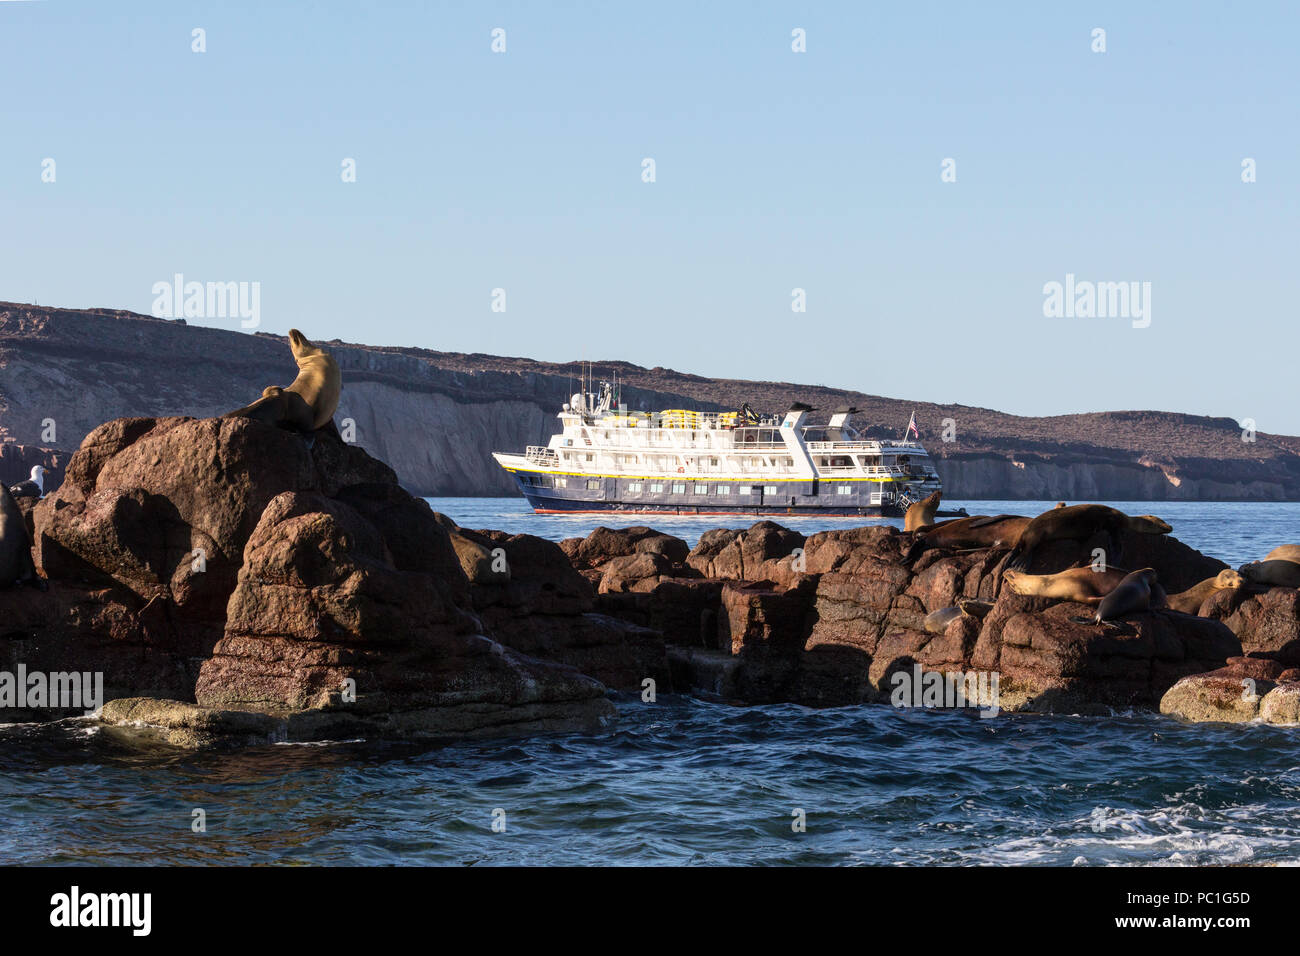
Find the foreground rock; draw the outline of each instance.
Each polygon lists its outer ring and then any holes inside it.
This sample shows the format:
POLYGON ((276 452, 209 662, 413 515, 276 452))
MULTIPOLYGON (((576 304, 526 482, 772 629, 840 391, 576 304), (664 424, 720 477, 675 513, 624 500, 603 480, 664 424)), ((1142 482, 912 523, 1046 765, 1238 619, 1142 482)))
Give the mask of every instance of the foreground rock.
POLYGON ((244 419, 117 419, 92 432, 69 463, 64 485, 35 508, 36 554, 52 586, 47 594, 27 592, 8 604, 4 663, 49 671, 102 671, 106 698, 152 698, 200 706, 204 712, 150 705, 149 716, 170 713, 171 736, 261 733, 266 721, 243 722, 211 713, 245 712, 280 720, 305 739, 364 735, 442 737, 592 728, 614 712, 601 683, 561 663, 530 658, 498 641, 475 609, 471 586, 445 524, 425 503, 402 490, 390 468, 334 437, 320 432, 311 448, 293 434, 244 419))
POLYGON ((1286 667, 1273 660, 1248 657, 1233 657, 1222 668, 1182 679, 1165 693, 1160 703, 1160 712, 1178 716, 1190 721, 1244 722, 1257 721, 1274 724, 1292 725, 1300 723, 1300 669, 1286 667))
MULTIPOLYGON (((670 558, 685 546, 665 543, 649 529, 599 530, 589 538, 566 541, 564 550, 598 590, 597 608, 612 616, 663 632, 677 683, 750 702, 790 701, 812 706, 834 706, 890 699, 901 680, 916 671, 998 676, 1003 709, 1078 712, 1155 706, 1167 689, 1184 676, 1217 668, 1241 651, 1241 642, 1222 621, 1165 611, 1136 615, 1111 629, 1072 620, 1093 613, 1087 606, 1019 596, 1001 586, 1005 552, 927 553, 910 568, 901 562, 912 536, 886 526, 851 528, 804 536, 768 521, 743 530, 722 529, 706 532, 682 562, 670 558), (925 630, 925 616, 966 599, 993 603, 984 618, 962 613, 937 634, 925 630), (639 544, 654 540, 654 554, 639 544)), ((1183 590, 1225 566, 1167 536, 1126 535, 1125 555, 1155 569, 1171 589, 1183 590)), ((1050 573, 1089 559, 1095 542, 1059 542, 1040 550, 1032 570, 1050 573)))

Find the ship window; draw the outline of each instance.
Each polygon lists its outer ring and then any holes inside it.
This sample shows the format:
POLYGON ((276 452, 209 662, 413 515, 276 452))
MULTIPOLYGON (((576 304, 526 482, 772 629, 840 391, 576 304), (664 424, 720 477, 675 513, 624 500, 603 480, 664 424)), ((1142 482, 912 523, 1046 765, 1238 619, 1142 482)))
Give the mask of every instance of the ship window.
POLYGON ((567 487, 567 478, 563 477, 556 477, 555 480, 555 487, 567 487))
POLYGON ((715 490, 716 494, 721 495, 730 495, 730 489, 729 485, 718 485, 715 490))
POLYGON ((715 457, 709 459, 710 465, 716 467, 719 463, 719 459, 715 457))
POLYGON ((776 495, 778 492, 778 487, 774 485, 768 485, 764 487, 763 493, 766 495, 776 495))
POLYGON ((590 453, 589 453, 584 457, 586 457, 586 461, 590 462, 594 460, 594 454, 590 453))
POLYGON ((600 479, 587 479, 587 490, 598 490, 602 487, 602 483, 600 479))
POLYGON ((852 487, 849 485, 838 485, 835 492, 839 495, 848 495, 852 493, 852 487))
POLYGON ((749 486, 741 485, 738 490, 738 494, 743 496, 747 496, 751 494, 751 490, 749 486))
POLYGON ((694 487, 694 493, 698 495, 699 494, 708 494, 708 484, 696 484, 694 487))
POLYGON ((686 494, 686 483, 674 483, 672 487, 672 494, 686 494))
POLYGON ((650 486, 650 491, 653 493, 662 493, 664 485, 660 483, 652 483, 650 486))
POLYGON ((627 486, 627 493, 640 493, 642 489, 642 482, 630 482, 627 486))

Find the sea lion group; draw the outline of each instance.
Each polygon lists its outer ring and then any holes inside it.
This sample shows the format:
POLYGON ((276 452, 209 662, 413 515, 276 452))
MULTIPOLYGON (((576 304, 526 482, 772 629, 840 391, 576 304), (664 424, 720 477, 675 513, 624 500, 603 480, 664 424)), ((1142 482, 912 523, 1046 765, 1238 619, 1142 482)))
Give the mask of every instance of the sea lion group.
MULTIPOLYGON (((1208 599, 1220 591, 1275 586, 1300 588, 1300 545, 1289 544, 1276 547, 1261 560, 1244 565, 1237 571, 1226 569, 1181 592, 1167 595, 1152 567, 1128 571, 1108 563, 1121 557, 1122 533, 1167 534, 1173 530, 1167 522, 1153 515, 1131 516, 1108 506, 1093 504, 1068 506, 1063 502, 1033 518, 1014 515, 976 516, 935 524, 921 523, 922 518, 933 517, 921 509, 929 504, 928 498, 909 509, 907 525, 912 525, 912 539, 902 561, 909 566, 927 551, 938 549, 954 551, 985 549, 1008 552, 1002 579, 1014 593, 1090 605, 1096 609, 1092 616, 1075 620, 1107 624, 1134 613, 1160 609, 1196 615, 1208 599), (1025 571, 1041 548, 1054 540, 1087 541, 1100 534, 1105 540, 1104 561, 1047 574, 1030 574, 1025 571)), ((943 608, 926 617, 925 630, 937 632, 963 613, 957 608, 943 608)))

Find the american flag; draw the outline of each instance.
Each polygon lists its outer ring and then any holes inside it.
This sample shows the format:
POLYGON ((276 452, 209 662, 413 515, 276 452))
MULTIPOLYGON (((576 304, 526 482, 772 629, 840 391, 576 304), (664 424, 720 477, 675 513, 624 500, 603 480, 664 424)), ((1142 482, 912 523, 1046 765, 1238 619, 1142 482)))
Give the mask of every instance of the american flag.
POLYGON ((909 436, 916 436, 919 440, 919 432, 915 420, 915 414, 913 410, 905 434, 905 438, 909 436))

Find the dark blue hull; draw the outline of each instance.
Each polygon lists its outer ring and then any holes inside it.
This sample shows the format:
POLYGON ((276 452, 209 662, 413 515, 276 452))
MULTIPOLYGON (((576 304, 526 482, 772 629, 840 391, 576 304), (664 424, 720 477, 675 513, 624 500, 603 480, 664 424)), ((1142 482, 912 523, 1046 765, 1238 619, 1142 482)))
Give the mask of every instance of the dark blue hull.
POLYGON ((711 480, 633 479, 512 472, 522 494, 537 513, 623 512, 628 513, 861 516, 902 517, 909 502, 898 497, 902 484, 831 479, 742 483, 711 480))

